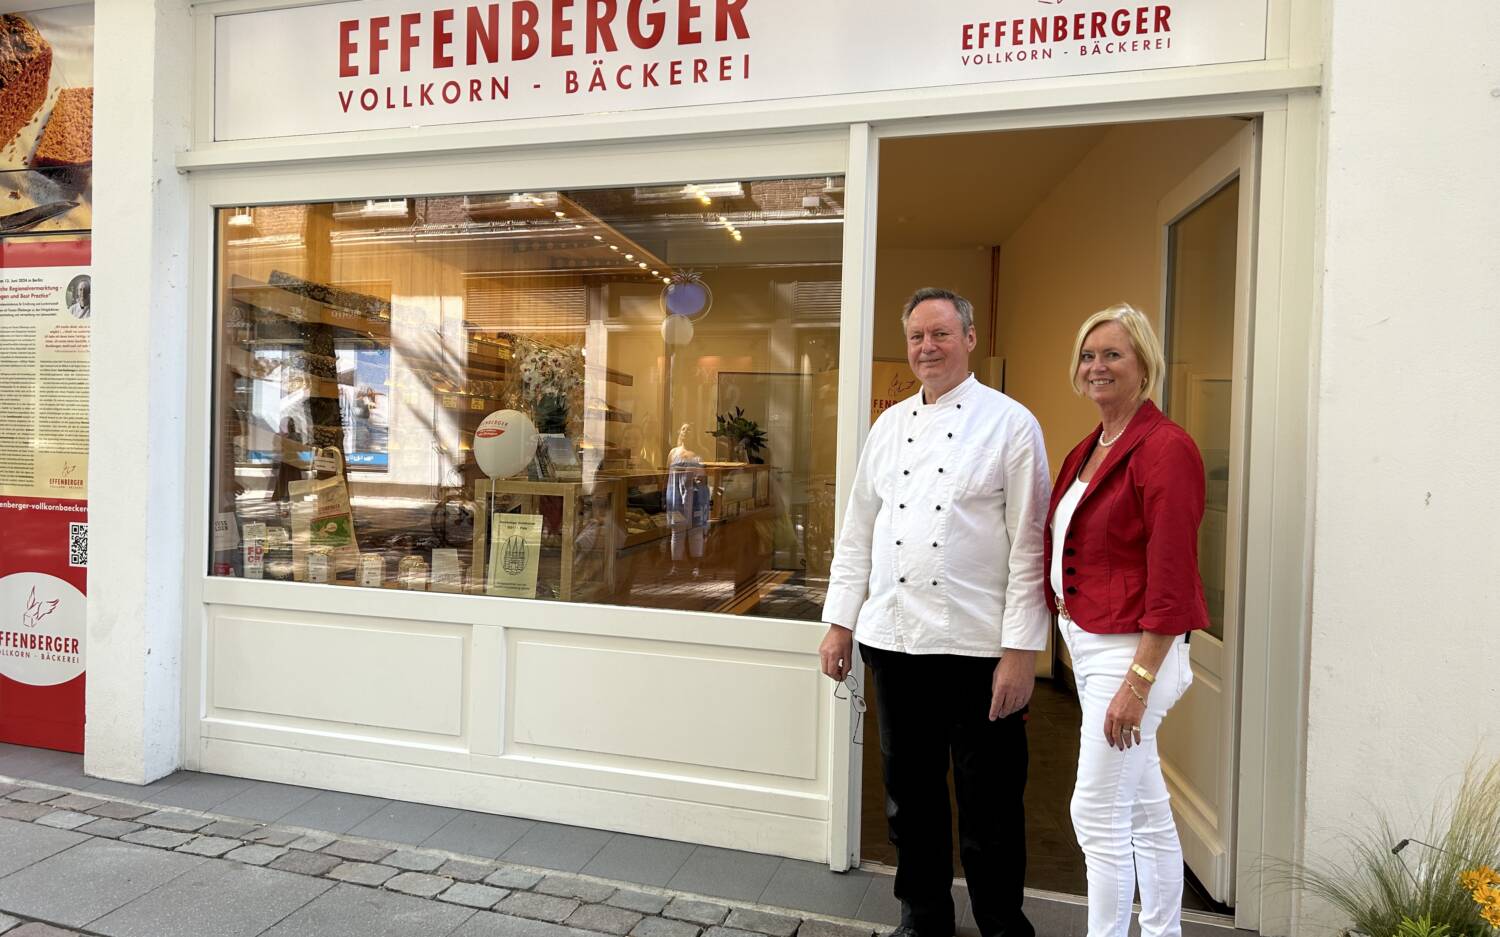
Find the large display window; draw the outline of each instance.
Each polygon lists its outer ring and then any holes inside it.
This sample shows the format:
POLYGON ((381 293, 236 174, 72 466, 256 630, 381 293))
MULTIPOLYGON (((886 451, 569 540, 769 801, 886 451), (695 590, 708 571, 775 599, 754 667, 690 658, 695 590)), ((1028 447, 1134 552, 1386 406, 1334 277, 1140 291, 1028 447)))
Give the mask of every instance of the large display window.
POLYGON ((843 207, 843 178, 820 176, 627 187, 232 207, 217 210, 215 441, 211 575, 667 608, 817 620, 832 550, 843 207))

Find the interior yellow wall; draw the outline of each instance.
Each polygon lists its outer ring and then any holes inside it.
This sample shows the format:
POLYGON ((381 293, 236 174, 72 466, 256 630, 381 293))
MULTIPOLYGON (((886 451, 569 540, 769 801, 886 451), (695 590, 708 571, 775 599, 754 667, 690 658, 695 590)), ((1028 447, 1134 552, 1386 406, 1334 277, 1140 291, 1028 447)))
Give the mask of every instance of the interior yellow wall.
POLYGON ((1244 125, 1236 119, 1213 120, 1116 126, 1042 202, 1002 246, 998 281, 999 317, 996 353, 1007 360, 1006 392, 1029 408, 1039 419, 1046 438, 1050 462, 1055 472, 1063 456, 1098 422, 1095 408, 1073 393, 1068 379, 1068 357, 1076 329, 1089 314, 1116 302, 1130 302, 1147 312, 1160 326, 1161 278, 1157 203, 1191 171, 1244 125))
POLYGON ((936 286, 953 290, 971 301, 975 307, 975 324, 978 340, 974 363, 977 368, 989 343, 989 313, 991 297, 991 252, 987 249, 877 249, 875 301, 874 357, 905 360, 905 348, 899 324, 899 316, 905 300, 918 288, 936 286))

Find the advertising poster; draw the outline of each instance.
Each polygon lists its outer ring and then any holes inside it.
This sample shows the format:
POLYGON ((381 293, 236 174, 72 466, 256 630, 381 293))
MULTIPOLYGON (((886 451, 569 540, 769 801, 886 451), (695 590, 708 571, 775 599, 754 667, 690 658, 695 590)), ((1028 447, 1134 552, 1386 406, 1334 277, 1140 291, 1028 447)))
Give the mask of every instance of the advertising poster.
POLYGON ((95 310, 91 277, 93 46, 92 6, 85 4, 0 15, 0 47, 5 53, 5 86, 0 97, 0 742, 75 751, 83 748, 88 525, 87 500, 91 326, 95 310))
POLYGON ((0 240, 0 532, 0 742, 82 751, 85 653, 85 601, 88 554, 87 497, 90 329, 93 311, 89 274, 90 244, 87 240, 49 240, 18 244, 0 240))
POLYGON ((486 594, 522 598, 536 598, 537 588, 543 516, 502 513, 494 513, 492 517, 490 548, 486 594))
POLYGON ((905 398, 913 396, 918 391, 918 383, 906 361, 894 359, 877 359, 872 362, 870 420, 872 424, 882 412, 905 398))

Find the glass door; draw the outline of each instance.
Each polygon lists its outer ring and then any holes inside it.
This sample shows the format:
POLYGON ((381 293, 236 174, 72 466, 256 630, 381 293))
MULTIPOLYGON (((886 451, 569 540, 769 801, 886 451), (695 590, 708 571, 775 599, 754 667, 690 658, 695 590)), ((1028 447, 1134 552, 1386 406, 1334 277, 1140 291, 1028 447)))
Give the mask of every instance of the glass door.
POLYGON ((1251 302, 1256 136, 1257 125, 1251 123, 1191 174, 1158 205, 1162 238, 1163 301, 1168 372, 1162 400, 1167 414, 1190 432, 1203 454, 1207 499, 1199 539, 1199 562, 1210 618, 1210 629, 1193 637, 1190 645, 1195 682, 1162 732, 1161 755, 1182 837, 1185 861, 1216 901, 1234 904, 1233 850, 1237 761, 1240 597, 1249 325, 1251 302))

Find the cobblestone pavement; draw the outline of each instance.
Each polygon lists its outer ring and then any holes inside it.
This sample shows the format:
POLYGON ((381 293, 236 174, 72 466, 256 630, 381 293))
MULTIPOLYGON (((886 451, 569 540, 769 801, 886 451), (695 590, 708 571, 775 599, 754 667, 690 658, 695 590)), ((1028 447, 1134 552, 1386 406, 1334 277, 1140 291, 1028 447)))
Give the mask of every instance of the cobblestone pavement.
POLYGON ((445 852, 284 826, 250 823, 187 810, 171 810, 49 786, 0 778, 0 933, 8 937, 50 937, 79 934, 119 937, 344 937, 803 937, 874 937, 886 927, 692 895, 445 852))

